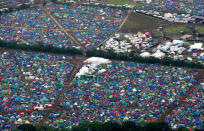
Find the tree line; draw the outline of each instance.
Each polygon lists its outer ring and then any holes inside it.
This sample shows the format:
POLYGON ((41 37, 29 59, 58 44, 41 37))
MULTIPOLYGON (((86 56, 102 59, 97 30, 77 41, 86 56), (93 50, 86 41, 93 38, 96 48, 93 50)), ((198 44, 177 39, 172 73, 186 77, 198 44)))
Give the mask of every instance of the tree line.
MULTIPOLYGON (((28 124, 24 124, 19 126, 14 130, 19 131, 19 130, 22 131, 189 131, 189 129, 185 127, 180 127, 176 129, 172 129, 167 123, 163 122, 153 122, 137 124, 135 122, 131 121, 123 121, 122 123, 118 123, 113 121, 102 122, 96 121, 91 122, 89 121, 84 121, 75 126, 74 126, 70 129, 65 129, 62 124, 62 126, 58 128, 55 128, 44 125, 45 126, 35 126, 28 124)), ((203 129, 193 129, 196 131, 200 131, 203 129)))
POLYGON ((34 51, 48 53, 62 54, 75 55, 85 55, 88 57, 101 57, 106 58, 112 60, 116 60, 129 61, 142 63, 153 64, 159 64, 167 66, 186 67, 191 68, 195 68, 204 69, 204 65, 199 62, 190 61, 180 60, 179 59, 175 60, 172 58, 168 57, 164 57, 160 59, 158 58, 152 57, 148 57, 144 58, 131 52, 132 53, 121 54, 123 53, 117 53, 112 49, 106 50, 108 51, 94 49, 90 50, 87 50, 85 53, 83 50, 74 48, 67 48, 61 47, 63 48, 52 46, 54 45, 46 45, 45 47, 44 43, 40 42, 36 44, 31 45, 23 44, 17 44, 17 42, 15 41, 8 42, 1 40, 0 41, 0 47, 4 48, 21 50, 30 51, 34 51))
POLYGON ((15 41, 8 42, 0 40, 0 47, 5 48, 12 49, 21 50, 30 51, 34 51, 48 53, 62 54, 77 55, 82 55, 82 50, 81 50, 74 48, 65 48, 55 47, 52 45, 44 45, 44 44, 40 42, 36 44, 31 45, 23 44, 17 44, 17 42, 15 41))

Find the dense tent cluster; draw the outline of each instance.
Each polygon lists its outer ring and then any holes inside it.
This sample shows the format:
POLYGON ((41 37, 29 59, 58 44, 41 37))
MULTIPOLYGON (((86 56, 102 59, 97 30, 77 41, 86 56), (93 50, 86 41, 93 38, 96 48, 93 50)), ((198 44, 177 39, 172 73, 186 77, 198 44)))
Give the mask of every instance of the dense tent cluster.
POLYGON ((72 58, 68 56, 54 56, 46 54, 25 53, 17 52, 2 52, 0 58, 1 56, 0 67, 1 72, 0 83, 1 86, 0 91, 1 91, 0 98, 1 105, 0 107, 0 111, 7 112, 7 111, 30 110, 41 105, 44 107, 47 104, 52 104, 57 96, 58 92, 60 92, 65 84, 68 77, 72 69, 72 63, 65 61, 72 58))
POLYGON ((29 0, 0 0, 0 6, 3 6, 11 4, 15 4, 19 2, 22 3, 22 2, 27 3, 31 1, 29 0))
POLYGON ((46 124, 49 124, 50 126, 59 127, 62 125, 66 126, 68 128, 81 122, 85 120, 94 121, 92 120, 104 121, 111 120, 120 122, 124 119, 132 120, 138 123, 155 120, 160 118, 162 113, 168 109, 168 105, 176 103, 185 95, 188 89, 193 88, 193 86, 196 82, 196 74, 193 70, 167 67, 156 65, 137 64, 130 62, 112 62, 107 64, 102 64, 98 66, 90 65, 85 65, 85 67, 89 67, 89 72, 83 74, 79 77, 75 78, 69 88, 64 95, 62 102, 62 104, 66 106, 66 110, 59 112, 54 112, 50 115, 46 124))
POLYGON ((199 86, 198 89, 193 92, 191 92, 190 97, 185 100, 183 106, 179 107, 172 111, 172 113, 167 116, 166 121, 170 123, 172 127, 176 128, 180 126, 186 127, 190 127, 202 129, 203 123, 203 113, 202 109, 203 105, 203 87, 199 86))
POLYGON ((96 7, 92 6, 72 5, 48 5, 47 10, 54 14, 59 21, 61 22, 63 26, 71 32, 87 49, 91 49, 95 46, 99 44, 106 38, 111 35, 112 32, 117 30, 119 26, 126 14, 123 10, 115 8, 107 7, 96 7))
POLYGON ((0 33, 0 38, 7 41, 16 41, 20 43, 33 44, 35 44, 41 42, 45 44, 45 45, 49 45, 50 44, 57 47, 74 47, 75 45, 69 37, 68 40, 65 34, 61 30, 57 29, 58 27, 52 20, 43 13, 41 9, 37 8, 33 8, 35 9, 27 9, 14 12, 8 13, 1 15, 0 16, 0 21, 1 21, 0 25, 0 29, 1 35, 0 33))
MULTIPOLYGON (((127 18, 137 11, 148 14, 162 12, 168 21, 175 22, 177 18, 185 23, 192 19, 187 16, 198 15, 203 15, 204 11, 202 0, 179 0, 151 1, 147 0, 148 5, 143 2, 138 3, 146 6, 137 9, 126 5, 122 6, 106 5, 98 3, 92 4, 88 3, 72 2, 64 3, 60 0, 56 1, 48 0, 43 1, 23 0, 0 0, 0 116, 0 130, 13 130, 23 124, 31 124, 37 126, 47 126, 58 129, 60 128, 73 129, 78 125, 83 126, 83 122, 93 123, 96 122, 96 126, 108 121, 115 126, 127 120, 136 127, 151 122, 166 122, 171 128, 176 129, 180 127, 186 127, 194 130, 203 128, 203 87, 204 77, 203 73, 204 57, 204 45, 202 40, 194 39, 193 42, 177 38, 167 38, 163 32, 163 36, 159 38, 152 35, 164 30, 162 25, 158 25, 151 29, 137 30, 133 33, 122 32, 121 29, 126 22, 132 26, 141 26, 136 22, 127 18), (175 12, 179 14, 186 19, 181 20, 175 12), (20 2, 26 3, 18 6, 20 2), (11 5, 16 3, 17 7, 11 5)), ((135 15, 136 18, 142 19, 146 17, 143 24, 148 24, 148 19, 156 24, 158 22, 167 22, 148 16, 135 15)), ((190 36, 184 35, 192 39, 193 31, 190 36)), ((91 127, 86 130, 92 130, 91 127)))
POLYGON ((29 124, 38 125, 45 115, 45 112, 35 112, 27 113, 21 112, 23 113, 13 113, 5 115, 0 115, 0 126, 1 124, 0 128, 1 130, 6 128, 10 128, 13 129, 18 126, 24 124, 29 124))
POLYGON ((179 13, 183 13, 197 15, 203 15, 204 11, 204 4, 202 0, 165 0, 167 1, 163 1, 155 2, 144 7, 144 10, 153 10, 162 12, 179 13))

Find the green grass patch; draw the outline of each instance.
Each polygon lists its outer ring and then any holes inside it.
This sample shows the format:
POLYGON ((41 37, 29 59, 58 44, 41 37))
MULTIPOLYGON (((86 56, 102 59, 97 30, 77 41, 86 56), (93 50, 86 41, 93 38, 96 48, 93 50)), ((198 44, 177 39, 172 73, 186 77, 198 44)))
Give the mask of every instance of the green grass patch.
POLYGON ((199 33, 204 34, 204 26, 197 26, 196 29, 199 33))
POLYGON ((184 26, 179 26, 177 27, 173 27, 165 28, 164 31, 166 34, 166 35, 170 36, 181 35, 181 33, 190 34, 192 34, 192 31, 184 26))
POLYGON ((140 32, 149 31, 153 31, 151 30, 157 27, 161 25, 159 24, 161 20, 161 19, 156 18, 151 16, 143 15, 145 14, 135 13, 131 13, 128 19, 120 31, 123 32, 138 33, 136 32, 142 31, 140 32))
MULTIPOLYGON (((184 34, 188 34, 192 35, 193 33, 190 29, 184 26, 176 26, 178 27, 173 27, 165 28, 164 31, 166 34, 167 35, 172 36, 181 35, 182 31, 184 34)), ((196 26, 196 30, 200 33, 203 34, 204 32, 204 26, 196 26)))

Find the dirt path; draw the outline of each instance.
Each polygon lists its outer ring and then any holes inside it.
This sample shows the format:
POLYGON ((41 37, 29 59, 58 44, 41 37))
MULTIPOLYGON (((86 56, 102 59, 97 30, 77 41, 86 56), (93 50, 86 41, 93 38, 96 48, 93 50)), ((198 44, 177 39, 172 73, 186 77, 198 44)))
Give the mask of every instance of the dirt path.
POLYGON ((128 19, 128 18, 133 10, 128 10, 128 14, 127 15, 119 27, 117 31, 116 29, 116 32, 120 31, 120 30, 125 23, 128 19))
POLYGON ((67 80, 66 87, 65 85, 61 92, 58 93, 57 96, 58 97, 54 102, 52 109, 47 111, 45 116, 41 121, 39 124, 39 125, 43 125, 46 120, 49 116, 49 114, 53 111, 63 110, 65 109, 63 105, 61 105, 61 100, 64 95, 64 94, 68 88, 68 87, 75 77, 75 76, 79 71, 82 67, 83 65, 83 61, 86 59, 81 58, 83 59, 77 59, 75 60, 73 69, 70 74, 70 75, 67 80))
POLYGON ((164 112, 160 118, 159 117, 158 121, 165 121, 165 119, 172 111, 178 107, 182 106, 184 102, 186 99, 187 98, 189 98, 191 93, 192 92, 196 91, 196 89, 200 84, 202 79, 204 79, 204 74, 203 76, 204 70, 200 71, 202 70, 198 71, 198 76, 197 74, 198 82, 198 83, 193 86, 194 87, 188 89, 186 95, 184 95, 178 103, 174 103, 168 106, 168 110, 164 112))
POLYGON ((99 44, 94 47, 97 48, 101 46, 103 44, 108 40, 111 38, 109 37, 111 37, 115 34, 120 31, 120 30, 128 19, 129 16, 133 10, 128 10, 128 14, 126 16, 123 20, 119 27, 116 31, 111 34, 113 35, 111 35, 100 43, 101 44, 99 44))
POLYGON ((60 28, 65 34, 66 36, 70 38, 73 42, 79 46, 84 50, 86 50, 85 47, 80 44, 73 36, 69 34, 66 30, 56 18, 51 14, 41 5, 39 5, 39 8, 41 8, 45 14, 51 18, 60 28))
POLYGON ((23 73, 21 69, 21 67, 14 52, 12 50, 12 55, 15 61, 19 71, 21 74, 21 78, 25 83, 25 75, 24 77, 23 73))

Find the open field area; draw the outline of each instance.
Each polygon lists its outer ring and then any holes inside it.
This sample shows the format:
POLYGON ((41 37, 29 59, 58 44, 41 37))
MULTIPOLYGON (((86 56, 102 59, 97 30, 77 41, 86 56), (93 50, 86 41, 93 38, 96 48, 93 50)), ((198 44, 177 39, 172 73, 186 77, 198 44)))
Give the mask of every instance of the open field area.
POLYGON ((124 25, 120 31, 121 32, 136 33, 140 31, 149 31, 156 28, 160 26, 159 22, 161 21, 160 19, 149 16, 143 15, 144 14, 135 13, 131 13, 130 16, 127 21, 124 25))
POLYGON ((156 29, 161 26, 162 26, 162 25, 167 27, 168 29, 169 25, 171 27, 177 26, 181 26, 185 24, 175 23, 171 23, 167 21, 161 20, 161 19, 146 15, 138 13, 131 13, 131 14, 127 21, 120 31, 121 32, 136 33, 140 31, 147 31, 151 32, 152 30, 156 29))
MULTIPOLYGON (((173 23, 166 21, 150 16, 138 13, 131 13, 129 18, 120 31, 122 33, 127 32, 125 33, 130 33, 147 32, 151 32, 154 36, 161 37, 162 37, 162 33, 157 31, 154 31, 163 25, 164 29, 164 31, 167 37, 176 37, 178 38, 184 34, 187 34, 192 35, 193 33, 187 26, 187 24, 177 23, 173 23)), ((195 26, 198 33, 202 35, 204 34, 204 25, 197 25, 195 26)), ((201 37, 200 40, 203 40, 203 37, 201 37)))

